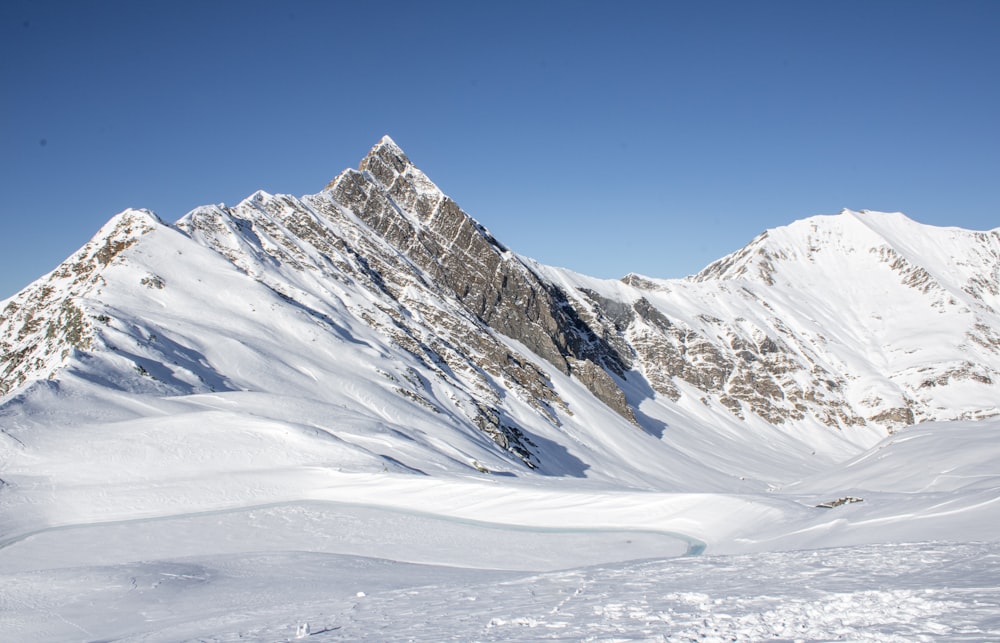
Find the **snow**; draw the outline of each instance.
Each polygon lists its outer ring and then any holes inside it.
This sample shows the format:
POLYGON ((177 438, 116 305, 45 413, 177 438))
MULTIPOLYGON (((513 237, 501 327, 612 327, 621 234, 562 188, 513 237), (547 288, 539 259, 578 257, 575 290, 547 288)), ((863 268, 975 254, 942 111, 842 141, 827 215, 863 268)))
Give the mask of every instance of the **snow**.
MULTIPOLYGON (((910 427, 852 459, 780 488, 728 493, 697 492, 706 480, 691 479, 686 493, 629 489, 595 478, 493 475, 449 469, 429 476, 387 471, 352 471, 344 443, 255 416, 254 393, 240 400, 205 394, 172 401, 143 418, 64 428, 59 421, 4 441, 4 478, 15 483, 0 490, 4 539, 0 546, 0 630, 5 640, 288 640, 309 624, 309 640, 841 640, 874 641, 988 640, 1000 634, 1000 547, 993 532, 1000 521, 1000 472, 995 469, 998 420, 910 427), (826 510, 815 505, 850 494, 863 501, 826 510), (214 410, 164 414, 162 410, 178 404, 214 410)), ((98 404, 79 410, 91 418, 117 413, 98 404)), ((294 417, 293 404, 270 412, 294 417)))
POLYGON ((460 566, 414 564, 372 557, 300 551, 251 552, 68 567, 2 576, 0 628, 13 640, 92 640, 96 638, 153 641, 277 641, 293 639, 308 625, 311 641, 373 640, 458 641, 470 640, 813 641, 884 641, 993 640, 1000 634, 1000 591, 997 584, 999 549, 996 543, 952 543, 930 542, 740 555, 650 559, 541 572, 474 569, 460 566))
MULTIPOLYGON (((76 258, 92 257, 107 238, 127 243, 93 282, 54 280, 53 292, 71 295, 90 321, 92 350, 68 351, 55 375, 14 390, 0 405, 0 641, 449 640, 844 640, 867 641, 996 640, 1000 635, 1000 446, 1000 419, 990 378, 1000 371, 998 352, 969 339, 976 324, 995 328, 997 297, 972 277, 997 274, 998 237, 954 229, 927 235, 902 215, 847 212, 778 229, 695 279, 654 283, 655 289, 588 277, 509 255, 586 305, 583 292, 630 305, 639 300, 706 337, 720 334, 710 315, 724 315, 751 339, 778 338, 796 355, 843 378, 849 396, 884 411, 916 390, 931 420, 888 435, 872 427, 832 428, 813 419, 776 425, 750 413, 741 421, 688 382, 679 382, 677 400, 654 393, 637 370, 618 382, 643 424, 637 427, 596 399, 578 380, 546 367, 554 396, 548 418, 499 374, 474 380, 423 359, 400 343, 435 340, 431 312, 459 322, 470 314, 415 282, 398 296, 411 298, 412 333, 404 338, 387 310, 396 303, 389 294, 359 287, 343 267, 356 259, 334 243, 321 249, 295 236, 271 214, 289 209, 355 243, 362 234, 354 216, 317 196, 300 199, 256 193, 233 208, 200 208, 170 227, 144 211, 123 212, 76 258), (538 468, 529 469, 472 424, 476 395, 495 396, 497 407, 532 440, 538 468), (898 289, 907 261, 931 274, 934 305, 920 289, 898 289), (921 386, 941 368, 966 369, 965 379, 921 386), (758 269, 766 263, 773 283, 764 288, 758 269)), ((382 239, 365 238, 366 250, 398 256, 382 239)), ((512 357, 532 354, 516 340, 499 338, 512 357)), ((417 188, 438 189, 410 165, 417 188)))

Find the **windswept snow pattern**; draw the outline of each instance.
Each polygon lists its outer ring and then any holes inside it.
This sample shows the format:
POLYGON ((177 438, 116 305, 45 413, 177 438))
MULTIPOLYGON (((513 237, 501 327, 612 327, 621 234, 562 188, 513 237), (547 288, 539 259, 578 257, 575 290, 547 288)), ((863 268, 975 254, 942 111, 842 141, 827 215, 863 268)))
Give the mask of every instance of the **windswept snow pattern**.
POLYGON ((235 206, 205 206, 169 225, 147 210, 123 211, 63 264, 0 307, 0 639, 13 641, 348 640, 936 641, 1000 639, 1000 468, 1000 233, 924 227, 900 214, 844 211, 771 230, 687 280, 595 279, 517 256, 456 205, 387 137, 318 194, 298 197, 257 192, 235 206))

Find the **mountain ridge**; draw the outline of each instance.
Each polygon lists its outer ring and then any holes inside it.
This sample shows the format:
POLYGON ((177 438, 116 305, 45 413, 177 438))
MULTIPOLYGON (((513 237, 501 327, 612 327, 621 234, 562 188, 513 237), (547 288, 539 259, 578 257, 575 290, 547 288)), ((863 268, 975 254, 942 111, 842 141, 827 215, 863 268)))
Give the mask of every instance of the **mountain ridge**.
MULTIPOLYGON (((313 391, 322 398, 352 376, 327 360, 341 360, 338 346, 357 346, 358 365, 366 353, 397 400, 461 428, 462 435, 483 435, 521 467, 580 472, 581 465, 551 445, 573 450, 583 408, 597 409, 563 382, 574 381, 634 430, 677 446, 675 431, 745 430, 735 443, 773 434, 786 449, 843 454, 917 421, 988 418, 999 413, 1000 355, 997 282, 1000 278, 1000 233, 926 227, 894 214, 854 213, 815 217, 765 232, 743 248, 684 280, 661 280, 632 274, 620 280, 600 280, 535 262, 512 252, 446 195, 386 135, 355 168, 343 171, 318 194, 296 197, 256 192, 232 207, 203 205, 169 225, 148 211, 128 210, 116 216, 61 266, 0 305, 0 395, 6 404, 34 381, 80 373, 131 394, 179 396, 224 391, 313 391), (198 315, 215 307, 227 314, 236 334, 228 338, 198 321, 198 315), (315 333, 316 358, 282 346, 303 343, 282 328, 315 333), (318 388, 319 372, 333 378, 318 388)), ((720 455, 698 452, 708 462, 720 455)))

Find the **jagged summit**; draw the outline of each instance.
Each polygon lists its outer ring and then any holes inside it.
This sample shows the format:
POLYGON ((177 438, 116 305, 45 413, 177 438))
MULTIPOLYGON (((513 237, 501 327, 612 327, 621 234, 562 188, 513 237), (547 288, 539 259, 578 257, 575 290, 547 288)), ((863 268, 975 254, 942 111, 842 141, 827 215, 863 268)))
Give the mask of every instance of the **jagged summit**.
POLYGON ((424 175, 411 162, 403 150, 389 136, 384 136, 379 143, 373 146, 367 155, 363 158, 358 167, 360 172, 372 171, 388 187, 395 176, 405 174, 409 171, 409 176, 424 175))
POLYGON ((592 392, 629 420, 633 417, 621 391, 604 369, 620 374, 622 361, 612 348, 579 321, 565 304, 566 295, 543 281, 450 198, 443 194, 395 145, 379 144, 364 158, 358 171, 345 171, 323 191, 354 212, 381 237, 400 250, 436 284, 447 289, 476 318, 506 336, 523 342, 527 347, 563 373, 574 372, 585 381, 592 392))
POLYGON ((406 166, 412 166, 412 164, 407 156, 400 146, 388 135, 384 135, 377 144, 374 145, 369 152, 362 160, 359 165, 359 170, 364 171, 368 162, 374 155, 384 160, 393 159, 392 164, 397 165, 399 170, 406 166))

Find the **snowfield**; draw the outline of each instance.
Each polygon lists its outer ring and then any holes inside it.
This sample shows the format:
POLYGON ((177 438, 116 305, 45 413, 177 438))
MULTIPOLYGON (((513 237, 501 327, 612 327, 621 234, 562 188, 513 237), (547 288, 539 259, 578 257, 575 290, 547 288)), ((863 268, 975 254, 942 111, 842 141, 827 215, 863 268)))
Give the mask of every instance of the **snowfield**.
POLYGON ((281 641, 305 638, 310 641, 395 640, 442 641, 552 640, 575 641, 990 641, 1000 636, 1000 590, 996 585, 999 549, 995 544, 920 543, 744 555, 648 560, 544 572, 515 572, 393 562, 385 559, 305 552, 283 552, 188 558, 55 570, 3 577, 4 630, 12 640, 281 641))
POLYGON ((112 444, 120 426, 76 434, 52 430, 50 440, 76 438, 78 463, 42 458, 15 444, 5 451, 5 475, 20 481, 1 490, 5 536, 0 549, 0 629, 4 640, 56 641, 417 640, 883 641, 996 640, 1000 635, 1000 547, 994 532, 1000 521, 1000 471, 996 454, 1000 421, 911 427, 849 461, 783 487, 743 493, 680 493, 618 488, 585 479, 479 473, 428 475, 387 471, 347 473, 314 464, 293 464, 291 455, 244 428, 221 452, 181 430, 173 441, 155 437, 168 418, 136 424, 144 438, 129 443, 146 455, 112 444), (815 506, 846 495, 863 499, 829 509, 815 506), (111 460, 137 463, 135 472, 110 464, 111 460))

